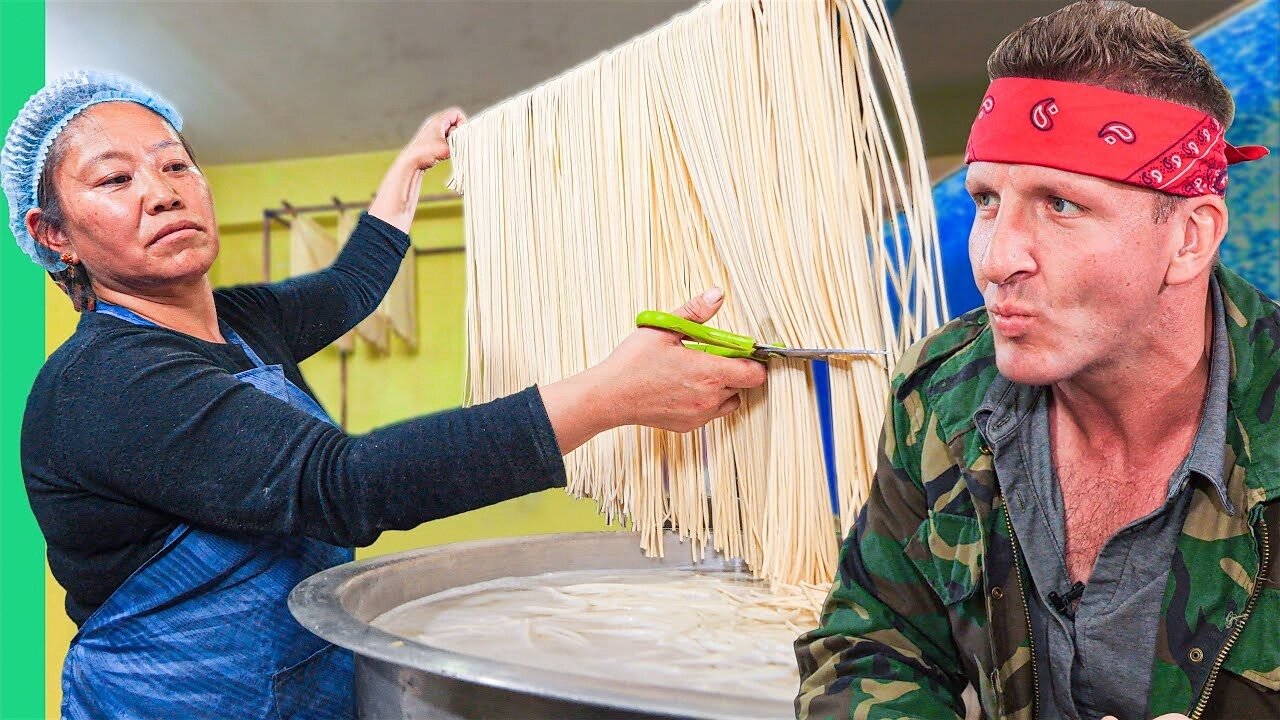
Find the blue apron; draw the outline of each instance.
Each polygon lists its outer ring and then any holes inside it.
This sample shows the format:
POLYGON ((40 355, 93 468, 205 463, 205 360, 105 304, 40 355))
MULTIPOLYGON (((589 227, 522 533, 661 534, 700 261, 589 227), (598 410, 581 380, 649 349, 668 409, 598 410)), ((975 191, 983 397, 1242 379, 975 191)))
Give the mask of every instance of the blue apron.
MULTIPOLYGON (((63 671, 63 718, 155 719, 220 717, 319 720, 354 717, 352 653, 327 643, 300 626, 287 609, 286 598, 290 590, 309 575, 352 560, 354 551, 303 537, 256 537, 209 532, 183 523, 170 534, 162 548, 127 579, 87 620, 70 644, 63 671)), ((256 367, 235 377, 326 422, 333 422, 312 398, 286 378, 281 365, 267 365, 226 323, 219 323, 226 340, 240 347, 256 367)), ((155 324, 124 308, 99 301, 96 310, 147 327, 155 324)))

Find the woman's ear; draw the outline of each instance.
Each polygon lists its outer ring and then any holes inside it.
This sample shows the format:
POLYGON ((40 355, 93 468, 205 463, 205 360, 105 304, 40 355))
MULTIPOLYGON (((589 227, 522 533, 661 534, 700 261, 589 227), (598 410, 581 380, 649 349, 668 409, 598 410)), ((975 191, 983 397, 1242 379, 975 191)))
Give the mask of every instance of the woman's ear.
POLYGON ((39 208, 33 208, 27 212, 24 220, 27 230, 37 243, 49 249, 60 256, 66 255, 74 258, 75 254, 73 249, 62 231, 51 227, 41 221, 43 210, 39 208))
POLYGON ((1191 198, 1169 218, 1174 241, 1165 280, 1167 285, 1178 285, 1197 278, 1216 262, 1218 250, 1228 229, 1228 213, 1223 199, 1215 194, 1191 198))

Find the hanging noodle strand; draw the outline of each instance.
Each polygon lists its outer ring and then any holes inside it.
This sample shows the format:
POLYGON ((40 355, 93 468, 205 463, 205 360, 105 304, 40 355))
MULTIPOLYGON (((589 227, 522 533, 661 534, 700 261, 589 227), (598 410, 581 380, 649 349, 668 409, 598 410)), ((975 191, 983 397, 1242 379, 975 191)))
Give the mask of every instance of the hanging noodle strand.
POLYGON ((829 362, 836 498, 829 493, 812 365, 798 360, 772 360, 766 388, 745 392, 742 410, 687 435, 631 426, 601 435, 566 458, 570 493, 595 499, 611 522, 631 521, 646 552, 660 553, 664 528, 688 539, 694 559, 711 548, 745 561, 755 575, 779 586, 830 582, 839 545, 869 491, 892 359, 946 318, 940 256, 922 143, 896 41, 880 0, 709 0, 650 32, 479 114, 452 135, 454 188, 464 194, 468 281, 469 401, 480 402, 579 372, 602 360, 629 333, 638 310, 674 307, 713 284, 726 288, 727 299, 714 324, 792 347, 884 347, 891 356, 846 358, 829 362))

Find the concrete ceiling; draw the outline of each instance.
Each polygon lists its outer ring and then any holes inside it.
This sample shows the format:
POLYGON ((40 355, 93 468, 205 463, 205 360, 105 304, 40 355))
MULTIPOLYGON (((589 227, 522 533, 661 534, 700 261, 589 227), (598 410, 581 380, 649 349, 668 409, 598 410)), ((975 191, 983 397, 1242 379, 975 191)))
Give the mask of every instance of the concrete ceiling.
MULTIPOLYGON (((203 163, 247 162, 389 149, 400 146, 428 113, 456 104, 473 113, 555 75, 662 22, 694 4, 691 0, 458 0, 365 2, 239 0, 235 2, 51 2, 47 6, 46 70, 50 77, 76 67, 104 67, 134 76, 169 98, 187 117, 187 135, 203 163)), ((1000 38, 1023 21, 1061 6, 1059 0, 905 0, 895 19, 931 152, 953 152, 955 122, 967 129, 971 97, 985 84, 985 57, 1000 38)), ((1232 4, 1226 0, 1151 0, 1147 5, 1185 27, 1193 27, 1232 4)))

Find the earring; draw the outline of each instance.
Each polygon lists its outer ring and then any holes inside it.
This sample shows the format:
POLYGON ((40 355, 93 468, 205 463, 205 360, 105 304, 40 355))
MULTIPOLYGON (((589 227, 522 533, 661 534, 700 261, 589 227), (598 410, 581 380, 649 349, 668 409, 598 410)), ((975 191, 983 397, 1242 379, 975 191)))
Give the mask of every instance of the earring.
POLYGON ((61 254, 61 261, 65 264, 70 265, 74 265, 78 264, 77 258, 70 252, 65 252, 61 254))

